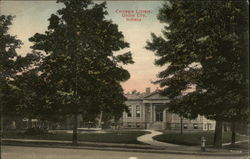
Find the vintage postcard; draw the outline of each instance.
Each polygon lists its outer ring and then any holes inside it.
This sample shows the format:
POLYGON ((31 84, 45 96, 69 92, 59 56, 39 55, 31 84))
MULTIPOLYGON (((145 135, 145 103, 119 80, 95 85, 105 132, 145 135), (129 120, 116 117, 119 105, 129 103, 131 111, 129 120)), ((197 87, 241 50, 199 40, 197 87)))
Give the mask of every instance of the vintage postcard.
POLYGON ((237 158, 241 159, 249 157, 249 47, 249 0, 236 1, 230 0, 212 1, 214 0, 192 1, 170 0, 162 1, 124 0, 120 1, 112 0, 103 1, 99 0, 49 0, 45 1, 13 0, 1 0, 0 5, 0 100, 1 110, 1 159, 129 159, 204 158, 208 159, 221 158, 237 158))

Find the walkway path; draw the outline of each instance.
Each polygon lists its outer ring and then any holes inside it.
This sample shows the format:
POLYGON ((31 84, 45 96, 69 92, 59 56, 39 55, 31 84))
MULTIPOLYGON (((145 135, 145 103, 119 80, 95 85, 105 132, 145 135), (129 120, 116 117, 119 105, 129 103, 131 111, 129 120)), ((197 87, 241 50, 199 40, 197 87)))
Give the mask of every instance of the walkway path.
POLYGON ((162 142, 154 140, 153 137, 159 135, 163 134, 162 132, 154 130, 145 130, 150 132, 150 134, 148 134, 141 136, 137 137, 137 140, 144 143, 149 144, 153 146, 168 147, 176 147, 181 145, 179 145, 167 143, 162 142))

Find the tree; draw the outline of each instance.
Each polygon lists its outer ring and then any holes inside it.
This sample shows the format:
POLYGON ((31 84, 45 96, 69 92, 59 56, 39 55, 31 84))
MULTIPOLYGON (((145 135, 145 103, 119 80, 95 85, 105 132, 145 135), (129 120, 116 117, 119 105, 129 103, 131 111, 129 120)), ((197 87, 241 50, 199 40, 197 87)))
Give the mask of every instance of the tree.
POLYGON ((27 56, 23 57, 17 54, 16 49, 21 47, 22 42, 16 38, 16 36, 9 35, 8 31, 14 17, 9 15, 8 16, 4 15, 0 15, 0 109, 1 119, 0 123, 1 127, 1 134, 0 139, 2 135, 4 128, 4 117, 13 117, 18 115, 18 106, 19 94, 19 90, 13 83, 17 74, 27 68, 31 64, 29 59, 31 59, 35 58, 33 55, 29 54, 27 56))
POLYGON ((14 83, 15 80, 18 75, 18 73, 20 73, 29 68, 37 59, 37 54, 33 53, 30 53, 23 57, 17 54, 16 49, 20 48, 22 44, 22 42, 15 37, 17 36, 13 36, 9 34, 8 35, 9 26, 12 24, 13 16, 9 16, 1 15, 0 18, 0 94, 1 116, 14 116, 19 114, 18 110, 19 94, 20 90, 14 83))
POLYGON ((122 68, 122 64, 128 64, 133 63, 130 52, 114 56, 114 52, 129 47, 128 43, 124 41, 124 37, 122 32, 118 31, 118 26, 111 21, 104 18, 107 13, 105 3, 95 4, 88 0, 77 0, 73 1, 67 0, 60 0, 56 2, 61 2, 66 6, 58 10, 56 14, 52 14, 49 20, 48 30, 43 34, 36 34, 29 40, 35 44, 31 47, 35 50, 42 50, 46 55, 40 68, 41 78, 45 81, 47 89, 45 92, 44 98, 48 107, 56 107, 56 113, 68 115, 73 115, 74 118, 72 144, 77 144, 77 115, 86 113, 99 112, 102 110, 109 109, 113 110, 113 106, 117 109, 124 110, 124 100, 123 91, 119 83, 128 79, 130 76, 127 70, 122 68))
POLYGON ((158 17, 160 21, 167 24, 164 29, 163 33, 163 37, 152 34, 152 41, 147 43, 147 49, 154 51, 155 55, 160 58, 156 60, 155 64, 160 66, 169 65, 166 69, 158 74, 159 80, 155 83, 159 83, 162 89, 161 94, 169 96, 172 100, 168 110, 188 118, 195 118, 198 114, 206 116, 207 118, 216 120, 215 141, 214 145, 217 147, 222 147, 222 121, 242 121, 246 120, 249 112, 247 107, 248 95, 248 61, 248 52, 247 48, 248 44, 248 7, 249 5, 247 1, 233 1, 229 0, 225 1, 178 1, 168 0, 160 10, 158 17), (182 95, 182 92, 190 88, 192 86, 196 86, 195 91, 186 95, 182 95))
MULTIPOLYGON (((40 62, 39 62, 35 65, 37 66, 33 65, 30 69, 26 70, 21 74, 17 76, 13 82, 16 87, 18 88, 19 92, 18 106, 18 110, 19 116, 21 116, 25 118, 28 118, 30 122, 32 118, 33 119, 37 119, 49 121, 57 121, 61 118, 57 115, 55 119, 52 114, 54 110, 47 107, 46 106, 46 102, 44 98, 44 92, 47 91, 46 88, 45 82, 40 78, 39 71, 39 66, 40 62)), ((29 129, 30 127, 32 125, 29 125, 29 129)))
POLYGON ((16 112, 9 107, 7 107, 8 103, 12 100, 5 100, 12 98, 11 94, 9 94, 9 90, 10 92, 12 87, 8 84, 8 83, 17 71, 17 67, 15 62, 15 58, 17 58, 17 56, 16 49, 20 47, 21 43, 21 41, 16 39, 16 37, 9 34, 8 33, 9 27, 12 23, 11 22, 13 18, 14 17, 10 16, 1 15, 0 18, 0 87, 1 115, 2 118, 4 114, 7 115, 12 112, 16 112), (5 111, 3 113, 3 110, 7 110, 5 111), (11 111, 6 111, 9 110, 11 111))

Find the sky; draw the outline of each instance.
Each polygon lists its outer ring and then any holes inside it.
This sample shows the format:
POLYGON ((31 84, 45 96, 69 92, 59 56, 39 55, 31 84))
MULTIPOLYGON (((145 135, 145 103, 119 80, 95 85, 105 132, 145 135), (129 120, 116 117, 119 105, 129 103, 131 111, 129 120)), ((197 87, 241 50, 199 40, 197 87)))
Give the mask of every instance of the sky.
MULTIPOLYGON (((144 92, 146 87, 150 87, 152 91, 160 87, 151 83, 156 80, 157 75, 163 68, 155 66, 154 63, 156 57, 153 52, 145 49, 146 41, 151 39, 150 33, 154 33, 160 35, 164 25, 157 20, 157 14, 159 9, 162 5, 164 1, 107 1, 107 10, 109 14, 106 18, 111 20, 118 25, 119 30, 123 32, 126 41, 130 43, 130 47, 120 52, 131 51, 135 64, 123 66, 129 71, 131 76, 129 80, 122 83, 125 92, 136 90, 140 92, 144 92), (146 13, 141 13, 137 15, 141 17, 132 17, 133 18, 141 19, 141 21, 135 21, 127 20, 127 18, 131 19, 131 16, 137 16, 136 12, 145 12, 146 9, 146 13), (127 14, 125 15, 130 17, 125 17, 123 13, 129 11, 135 13, 127 14)), ((63 4, 59 4, 54 1, 0 1, 0 13, 6 15, 10 14, 16 16, 10 29, 10 34, 15 35, 23 42, 22 48, 18 50, 18 54, 24 55, 29 52, 31 52, 30 46, 33 44, 27 40, 36 33, 44 33, 49 23, 48 19, 52 13, 54 13, 63 6, 63 4)), ((100 1, 94 1, 97 3, 100 1)))

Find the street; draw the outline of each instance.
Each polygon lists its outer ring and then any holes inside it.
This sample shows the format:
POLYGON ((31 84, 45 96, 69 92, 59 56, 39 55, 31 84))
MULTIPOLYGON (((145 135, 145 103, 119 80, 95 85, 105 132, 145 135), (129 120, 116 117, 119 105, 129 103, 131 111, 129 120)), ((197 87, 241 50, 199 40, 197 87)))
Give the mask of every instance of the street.
POLYGON ((2 150, 1 155, 2 159, 237 159, 247 159, 247 157, 237 157, 233 156, 231 157, 227 156, 223 157, 207 156, 181 155, 175 154, 162 154, 150 153, 128 152, 109 151, 91 150, 75 149, 53 148, 33 147, 11 146, 2 146, 2 150))

